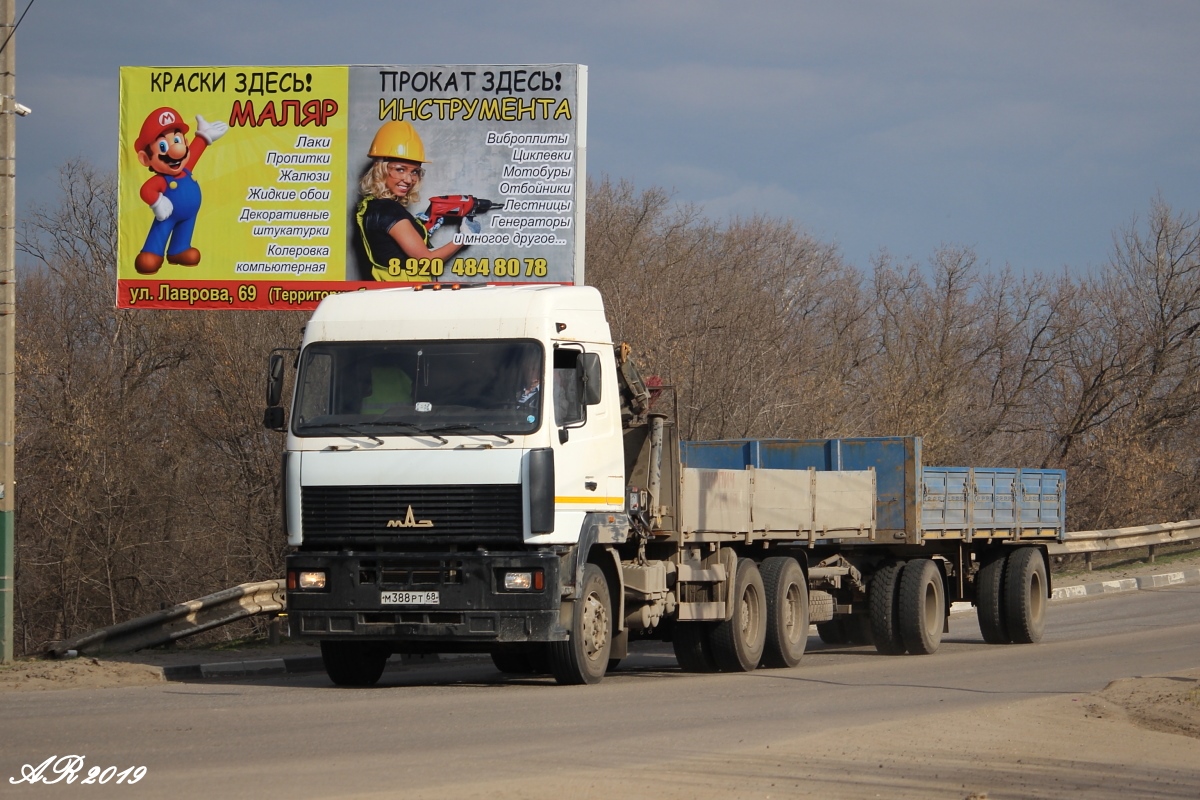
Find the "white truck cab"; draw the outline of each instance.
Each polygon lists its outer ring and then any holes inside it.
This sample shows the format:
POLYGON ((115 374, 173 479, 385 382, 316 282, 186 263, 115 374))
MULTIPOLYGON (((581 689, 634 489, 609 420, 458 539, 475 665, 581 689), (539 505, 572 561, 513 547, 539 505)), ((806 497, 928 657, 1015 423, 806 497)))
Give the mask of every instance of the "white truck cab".
POLYGON ((575 591, 574 545, 601 520, 606 531, 623 531, 625 485, 619 398, 612 340, 599 293, 591 287, 534 286, 453 288, 445 285, 348 293, 324 299, 306 327, 300 352, 284 465, 286 534, 295 551, 288 561, 292 635, 320 638, 345 664, 379 661, 363 654, 374 638, 378 656, 386 640, 402 639, 419 651, 422 640, 477 650, 501 643, 568 638, 559 621, 562 597, 575 591))

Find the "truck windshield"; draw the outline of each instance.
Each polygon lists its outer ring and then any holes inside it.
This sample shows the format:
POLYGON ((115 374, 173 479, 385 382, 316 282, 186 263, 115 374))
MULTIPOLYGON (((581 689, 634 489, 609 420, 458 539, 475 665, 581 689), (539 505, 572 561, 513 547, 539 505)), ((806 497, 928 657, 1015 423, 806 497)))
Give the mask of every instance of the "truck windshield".
POLYGON ((298 436, 357 435, 369 437, 434 435, 460 432, 472 435, 528 434, 540 428, 542 413, 543 348, 537 341, 437 341, 421 342, 325 342, 310 344, 302 354, 293 419, 293 432, 298 436))

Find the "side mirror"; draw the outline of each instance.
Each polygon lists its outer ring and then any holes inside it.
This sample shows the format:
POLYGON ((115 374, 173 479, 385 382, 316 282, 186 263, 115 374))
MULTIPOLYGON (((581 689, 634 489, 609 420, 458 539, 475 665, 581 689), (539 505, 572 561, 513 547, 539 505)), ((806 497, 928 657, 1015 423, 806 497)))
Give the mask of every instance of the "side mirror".
POLYGON ((601 364, 599 355, 595 353, 581 353, 576 367, 580 377, 582 388, 581 399, 584 405, 597 405, 601 400, 602 393, 601 364))
POLYGON ((279 406, 281 398, 283 384, 284 364, 282 354, 272 353, 269 358, 268 376, 266 397, 268 407, 274 407, 279 406))
POLYGON ((263 420, 263 427, 269 430, 282 431, 286 430, 285 419, 285 414, 284 410, 281 406, 275 405, 265 409, 263 420))

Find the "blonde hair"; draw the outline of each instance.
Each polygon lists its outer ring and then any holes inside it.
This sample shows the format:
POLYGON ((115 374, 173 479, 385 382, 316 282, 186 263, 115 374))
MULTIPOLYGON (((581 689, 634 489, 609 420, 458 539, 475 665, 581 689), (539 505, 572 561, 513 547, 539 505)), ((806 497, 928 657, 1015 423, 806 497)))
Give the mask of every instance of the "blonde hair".
POLYGON ((375 158, 360 180, 359 187, 362 195, 369 195, 379 198, 393 199, 406 206, 420 201, 419 186, 424 173, 423 167, 417 171, 417 180, 408 193, 402 197, 392 194, 388 189, 385 181, 390 163, 393 159, 375 158))

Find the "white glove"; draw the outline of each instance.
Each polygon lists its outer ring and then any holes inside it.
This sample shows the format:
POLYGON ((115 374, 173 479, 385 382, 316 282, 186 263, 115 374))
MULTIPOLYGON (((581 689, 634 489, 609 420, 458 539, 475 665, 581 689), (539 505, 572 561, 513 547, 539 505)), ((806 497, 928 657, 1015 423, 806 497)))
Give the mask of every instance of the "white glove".
POLYGON ((157 221, 163 221, 170 217, 173 211, 173 205, 169 198, 161 193, 158 198, 150 207, 157 221))
POLYGON ((479 234, 481 231, 481 225, 478 221, 471 217, 463 217, 460 222, 459 227, 459 232, 465 234, 469 233, 474 234, 479 234))
POLYGON ((228 124, 221 121, 208 122, 202 116, 198 115, 196 117, 197 124, 196 129, 196 134, 206 140, 207 144, 212 144, 229 130, 228 124))

